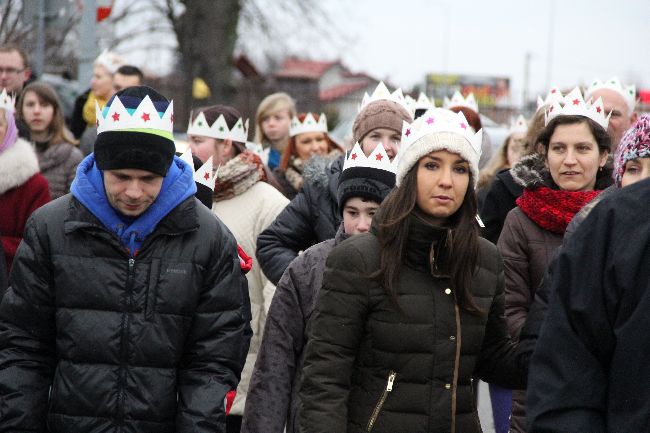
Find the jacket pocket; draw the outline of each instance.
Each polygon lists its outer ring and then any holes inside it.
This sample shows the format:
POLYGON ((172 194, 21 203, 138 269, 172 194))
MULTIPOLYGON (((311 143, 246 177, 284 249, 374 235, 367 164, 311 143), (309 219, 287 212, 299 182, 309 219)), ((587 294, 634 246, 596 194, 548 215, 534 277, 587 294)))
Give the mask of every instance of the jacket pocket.
POLYGON ((394 371, 390 371, 385 389, 383 390, 382 394, 375 407, 368 422, 366 430, 367 432, 371 432, 378 417, 385 402, 387 398, 389 393, 392 392, 393 386, 397 373, 394 371))
POLYGON ((145 317, 145 321, 152 321, 154 316, 157 294, 160 271, 160 259, 153 259, 151 263, 148 281, 146 294, 144 315, 145 317))

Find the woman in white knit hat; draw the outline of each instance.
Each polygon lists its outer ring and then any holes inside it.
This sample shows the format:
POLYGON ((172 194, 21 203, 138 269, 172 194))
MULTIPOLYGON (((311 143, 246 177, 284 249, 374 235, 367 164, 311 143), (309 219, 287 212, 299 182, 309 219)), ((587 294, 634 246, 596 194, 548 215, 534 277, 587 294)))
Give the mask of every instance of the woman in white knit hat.
POLYGON ((504 285, 502 263, 494 245, 478 236, 475 189, 478 176, 482 131, 471 132, 463 114, 441 109, 431 109, 411 124, 404 123, 398 161, 397 186, 382 204, 374 219, 370 233, 358 235, 334 248, 328 258, 323 284, 312 319, 303 372, 300 424, 304 432, 456 432, 471 433, 481 431, 471 388, 472 376, 508 387, 522 386, 527 378, 524 369, 518 366, 504 320, 504 285))

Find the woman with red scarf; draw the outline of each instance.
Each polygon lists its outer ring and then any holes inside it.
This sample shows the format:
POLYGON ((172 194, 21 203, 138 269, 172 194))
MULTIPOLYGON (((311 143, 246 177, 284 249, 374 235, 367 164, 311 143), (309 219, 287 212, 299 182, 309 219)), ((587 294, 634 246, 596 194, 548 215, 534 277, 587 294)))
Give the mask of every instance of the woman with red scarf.
MULTIPOLYGON (((564 102, 553 105, 547 113, 546 127, 541 133, 538 140, 543 147, 544 152, 522 159, 511 171, 516 182, 524 187, 524 192, 517 200, 517 206, 507 216, 497 246, 503 258, 506 288, 505 293, 505 309, 506 319, 511 336, 517 339, 525 321, 536 290, 556 249, 560 246, 567 226, 576 213, 612 183, 611 170, 605 167, 609 155, 610 139, 607 133, 607 118, 603 115, 602 105, 585 103, 578 89, 565 96, 564 102)), ((526 432, 525 403, 525 391, 514 391, 513 396, 513 410, 511 418, 511 432, 526 432)))

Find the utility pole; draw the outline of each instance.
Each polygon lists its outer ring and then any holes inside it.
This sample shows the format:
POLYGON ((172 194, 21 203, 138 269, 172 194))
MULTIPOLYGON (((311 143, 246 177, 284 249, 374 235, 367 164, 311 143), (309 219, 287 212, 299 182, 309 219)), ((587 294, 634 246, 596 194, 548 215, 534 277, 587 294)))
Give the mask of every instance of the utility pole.
POLYGON ((44 68, 44 57, 45 35, 45 0, 37 0, 37 9, 36 13, 37 25, 37 36, 35 53, 34 58, 34 72, 38 78, 42 75, 44 68))
POLYGON ((96 12, 97 14, 96 0, 84 0, 81 20, 80 25, 80 52, 78 70, 78 81, 81 87, 86 86, 91 81, 93 63, 98 54, 97 50, 96 29, 96 12))
POLYGON ((524 71, 523 96, 522 94, 523 106, 524 112, 527 108, 529 99, 529 89, 530 67, 531 55, 530 51, 525 53, 524 71))

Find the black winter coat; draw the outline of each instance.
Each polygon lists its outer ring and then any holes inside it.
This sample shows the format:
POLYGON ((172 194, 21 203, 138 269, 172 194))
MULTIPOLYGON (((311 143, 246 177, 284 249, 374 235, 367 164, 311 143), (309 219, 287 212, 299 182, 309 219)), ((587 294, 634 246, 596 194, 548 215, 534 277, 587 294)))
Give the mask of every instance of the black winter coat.
POLYGON ((650 377, 647 373, 650 343, 650 325, 648 312, 650 308, 650 242, 650 178, 611 194, 600 202, 568 240, 557 258, 551 282, 552 298, 531 363, 531 373, 527 396, 529 429, 530 433, 565 432, 614 433, 647 432, 650 425, 650 377))
POLYGON ((333 249, 327 261, 324 281, 312 319, 300 393, 302 404, 299 423, 303 433, 380 432, 439 433, 446 432, 472 433, 481 431, 471 386, 472 376, 507 387, 516 388, 525 386, 525 374, 515 363, 515 348, 507 333, 504 317, 504 282, 501 260, 493 244, 481 238, 478 265, 472 284, 475 303, 487 313, 476 316, 458 308, 448 277, 433 277, 430 271, 429 258, 434 240, 444 245, 446 231, 412 223, 408 243, 406 260, 398 275, 395 287, 401 312, 389 298, 380 284, 367 277, 379 268, 379 243, 373 232, 354 236, 333 249))
POLYGON ((490 185, 479 212, 481 218, 485 226, 482 231, 482 236, 486 239, 495 244, 498 240, 508 213, 516 207, 516 200, 523 192, 523 187, 515 182, 509 169, 505 169, 497 173, 495 180, 490 185))
POLYGON ((172 210, 146 239, 135 259, 130 258, 115 235, 108 231, 73 195, 67 195, 40 208, 28 220, 23 241, 15 257, 10 287, 0 306, 0 432, 147 432, 156 433, 223 432, 225 428, 224 399, 227 391, 236 388, 251 336, 250 321, 251 317, 246 280, 240 268, 236 242, 224 225, 192 196, 172 210))
POLYGON ((296 258, 299 252, 325 240, 333 238, 342 220, 337 201, 338 180, 342 170, 344 154, 321 169, 311 163, 305 168, 303 187, 294 198, 278 216, 274 222, 259 235, 257 242, 256 256, 265 275, 273 284, 277 285, 280 278, 292 260, 296 258), (310 175, 310 170, 316 172, 310 175))

